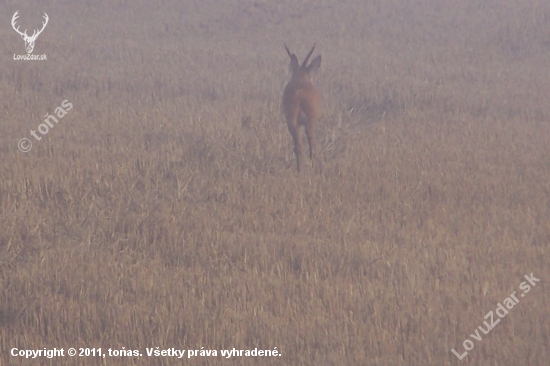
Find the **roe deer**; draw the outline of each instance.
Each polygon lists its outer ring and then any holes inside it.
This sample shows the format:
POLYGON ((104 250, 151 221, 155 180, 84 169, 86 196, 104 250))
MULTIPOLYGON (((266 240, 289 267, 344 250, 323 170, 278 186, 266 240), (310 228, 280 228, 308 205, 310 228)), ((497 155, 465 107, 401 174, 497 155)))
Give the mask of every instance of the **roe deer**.
POLYGON ((321 96, 318 90, 311 82, 311 72, 315 71, 320 67, 321 61, 321 55, 317 56, 308 66, 307 64, 309 59, 315 48, 315 44, 300 66, 297 56, 289 51, 285 43, 286 50, 290 58, 290 68, 293 76, 284 89, 282 103, 283 109, 286 119, 288 128, 293 140, 298 172, 300 172, 300 161, 302 150, 301 138, 302 134, 301 129, 304 125, 310 148, 310 158, 313 164, 314 151, 316 147, 314 128, 315 123, 321 113, 321 96))

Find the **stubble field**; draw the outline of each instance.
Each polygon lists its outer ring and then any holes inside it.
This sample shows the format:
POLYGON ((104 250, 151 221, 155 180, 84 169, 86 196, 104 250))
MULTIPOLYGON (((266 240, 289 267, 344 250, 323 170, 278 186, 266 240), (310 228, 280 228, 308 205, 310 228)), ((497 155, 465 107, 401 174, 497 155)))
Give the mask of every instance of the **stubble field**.
POLYGON ((0 142, 0 364, 5 365, 224 365, 546 365, 550 356, 550 125, 550 3, 541 0, 435 1, 235 1, 81 1, 4 2, 0 7, 2 40, 0 142), (317 126, 319 151, 313 168, 306 157, 301 175, 296 172, 292 143, 280 107, 283 87, 290 77, 284 42, 302 59, 315 42, 324 60, 314 80, 324 95, 324 113, 317 126), (143 357, 75 357, 28 359, 11 355, 12 349, 47 349, 79 347, 140 351, 143 357), (37 40, 33 54, 47 54, 48 61, 14 61, 12 54, 25 54, 24 43, 9 24, 16 9, 22 29, 38 28, 46 11, 50 22, 37 40), (74 107, 38 141, 30 134, 67 99, 74 107), (217 350, 217 356, 147 357, 147 349, 217 350), (276 350, 282 356, 222 358, 220 350, 276 350), (488 315, 515 295, 519 300, 490 332, 488 315), (531 272, 539 280, 526 294, 519 286, 531 272), (22 137, 33 142, 32 151, 20 152, 17 145, 22 137), (451 350, 462 355, 470 344, 474 346, 461 361, 451 350))

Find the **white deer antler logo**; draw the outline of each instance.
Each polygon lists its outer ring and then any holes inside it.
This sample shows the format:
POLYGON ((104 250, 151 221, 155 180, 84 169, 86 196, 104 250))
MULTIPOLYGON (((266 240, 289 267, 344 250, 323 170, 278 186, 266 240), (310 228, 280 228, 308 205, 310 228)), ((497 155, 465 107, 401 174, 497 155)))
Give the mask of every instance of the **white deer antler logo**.
POLYGON ((17 10, 12 18, 12 22, 11 23, 13 28, 17 33, 21 35, 22 38, 25 42, 25 47, 28 54, 32 53, 37 38, 45 28, 47 24, 49 19, 46 12, 44 16, 45 21, 40 31, 34 29, 33 35, 29 37, 26 33, 27 29, 23 32, 19 31, 19 27, 16 28, 16 20, 19 16, 17 10))

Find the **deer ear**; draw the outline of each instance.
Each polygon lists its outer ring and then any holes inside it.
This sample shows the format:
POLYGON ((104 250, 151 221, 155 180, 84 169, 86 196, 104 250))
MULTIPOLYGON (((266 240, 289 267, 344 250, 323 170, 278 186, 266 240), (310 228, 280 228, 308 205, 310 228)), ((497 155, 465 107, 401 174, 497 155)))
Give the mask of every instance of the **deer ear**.
POLYGON ((315 71, 320 68, 321 62, 321 54, 314 59, 312 61, 308 67, 307 65, 307 71, 310 72, 315 71))
POLYGON ((292 54, 291 57, 290 66, 290 70, 291 70, 293 74, 295 74, 299 67, 299 62, 296 55, 294 54, 292 54))

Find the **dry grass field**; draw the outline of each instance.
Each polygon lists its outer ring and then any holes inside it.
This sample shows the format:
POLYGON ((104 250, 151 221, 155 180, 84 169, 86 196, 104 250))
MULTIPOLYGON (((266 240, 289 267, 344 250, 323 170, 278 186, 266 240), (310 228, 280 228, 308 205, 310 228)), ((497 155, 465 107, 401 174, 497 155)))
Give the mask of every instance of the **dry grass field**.
POLYGON ((0 365, 549 365, 550 349, 550 2, 543 0, 360 0, 332 1, 204 0, 16 1, 1 2, 0 221, 0 365), (306 156, 301 174, 297 173, 291 138, 281 111, 282 90, 290 77, 284 41, 302 60, 314 42, 323 62, 313 81, 323 93, 324 112, 317 126, 318 156, 313 168, 306 156), (38 28, 46 11, 50 22, 36 41, 34 55, 47 54, 47 61, 15 61, 12 54, 25 54, 24 42, 9 24, 16 9, 22 29, 38 28), (138 350, 143 357, 67 357, 69 347, 138 350), (66 99, 74 107, 38 141, 29 134, 66 99), (485 316, 515 292, 519 303, 486 335, 485 316), (217 356, 148 357, 147 348, 217 351, 217 356), (64 347, 65 357, 28 359, 12 356, 12 349, 31 350, 64 347), (220 351, 234 349, 277 350, 282 356, 223 358, 220 351), (531 273, 540 281, 526 294, 519 287, 531 273), (17 149, 19 138, 30 138, 33 150, 25 153, 17 149), (461 361, 453 352, 466 353, 465 347, 474 346, 461 361))

